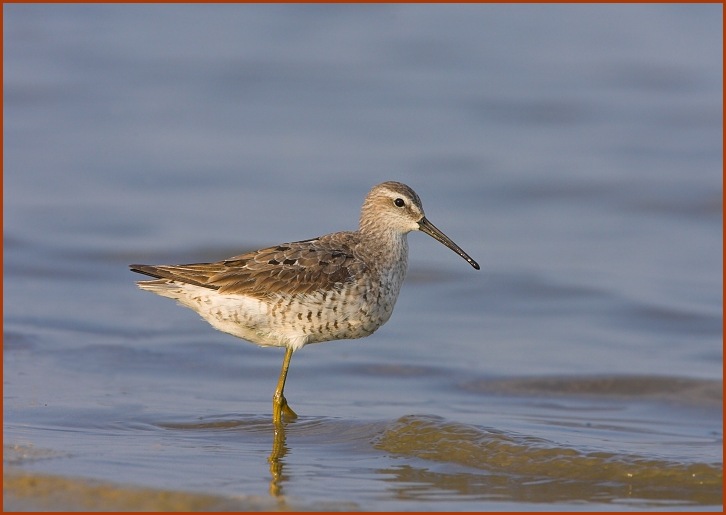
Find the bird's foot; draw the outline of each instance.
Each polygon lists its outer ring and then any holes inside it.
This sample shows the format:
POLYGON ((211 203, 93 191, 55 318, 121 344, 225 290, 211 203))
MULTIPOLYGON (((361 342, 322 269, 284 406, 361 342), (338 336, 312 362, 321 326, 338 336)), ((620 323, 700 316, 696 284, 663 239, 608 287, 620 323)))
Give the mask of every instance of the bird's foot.
POLYGON ((281 423, 284 417, 286 421, 297 419, 298 415, 290 408, 283 394, 273 396, 273 421, 277 426, 281 423))

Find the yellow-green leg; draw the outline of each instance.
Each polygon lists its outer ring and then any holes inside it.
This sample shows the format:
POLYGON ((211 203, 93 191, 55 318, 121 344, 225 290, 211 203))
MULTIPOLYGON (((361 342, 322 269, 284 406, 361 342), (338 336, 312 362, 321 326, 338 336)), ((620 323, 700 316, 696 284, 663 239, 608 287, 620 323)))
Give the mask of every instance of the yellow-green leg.
POLYGON ((280 375, 275 393, 273 397, 273 423, 277 425, 281 424, 283 414, 288 419, 293 419, 297 418, 297 414, 289 407, 283 393, 290 362, 293 353, 292 349, 288 347, 284 358, 280 375))

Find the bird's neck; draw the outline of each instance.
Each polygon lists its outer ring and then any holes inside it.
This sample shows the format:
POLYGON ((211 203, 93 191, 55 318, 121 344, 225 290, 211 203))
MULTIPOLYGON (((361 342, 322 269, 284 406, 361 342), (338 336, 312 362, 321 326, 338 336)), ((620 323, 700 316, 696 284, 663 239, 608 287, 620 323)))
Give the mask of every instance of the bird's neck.
POLYGON ((408 247, 407 234, 382 228, 376 228, 376 230, 360 231, 361 237, 363 244, 358 248, 365 249, 368 254, 367 258, 379 263, 385 262, 390 263, 398 263, 402 265, 404 273, 406 267, 408 255, 408 247))

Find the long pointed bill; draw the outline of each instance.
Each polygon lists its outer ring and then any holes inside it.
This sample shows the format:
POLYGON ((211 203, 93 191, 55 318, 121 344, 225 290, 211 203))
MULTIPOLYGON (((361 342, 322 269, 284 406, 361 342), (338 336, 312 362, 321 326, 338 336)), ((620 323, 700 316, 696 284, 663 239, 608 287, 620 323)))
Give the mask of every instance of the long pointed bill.
POLYGON ((463 258, 474 268, 479 270, 480 268, 479 264, 475 261, 455 243, 424 217, 418 222, 420 230, 429 235, 449 248, 458 254, 463 258))

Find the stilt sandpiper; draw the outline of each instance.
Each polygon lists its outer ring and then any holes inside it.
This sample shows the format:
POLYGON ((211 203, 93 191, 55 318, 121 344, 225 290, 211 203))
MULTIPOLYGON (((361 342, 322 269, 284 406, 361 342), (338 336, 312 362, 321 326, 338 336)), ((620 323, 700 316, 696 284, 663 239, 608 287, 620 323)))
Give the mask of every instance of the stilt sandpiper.
POLYGON ((291 420, 297 416, 288 405, 284 395, 286 377, 293 352, 308 344, 335 340, 360 338, 370 335, 390 318, 406 273, 408 252, 407 233, 420 230, 452 249, 476 269, 481 268, 474 260, 426 218, 419 197, 410 187, 398 182, 385 182, 372 188, 363 202, 358 231, 338 232, 307 240, 283 244, 254 251, 217 262, 180 265, 131 265, 130 270, 156 278, 137 282, 140 288, 175 300, 198 313, 215 328, 262 346, 278 346, 286 349, 281 372, 273 398, 273 422, 278 426, 284 417, 291 420))

